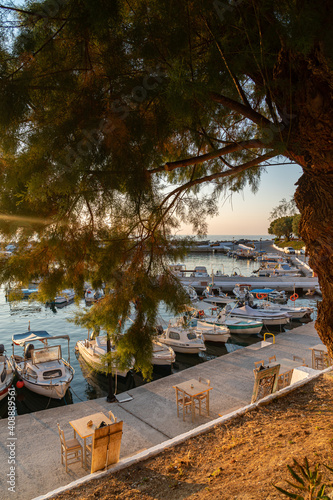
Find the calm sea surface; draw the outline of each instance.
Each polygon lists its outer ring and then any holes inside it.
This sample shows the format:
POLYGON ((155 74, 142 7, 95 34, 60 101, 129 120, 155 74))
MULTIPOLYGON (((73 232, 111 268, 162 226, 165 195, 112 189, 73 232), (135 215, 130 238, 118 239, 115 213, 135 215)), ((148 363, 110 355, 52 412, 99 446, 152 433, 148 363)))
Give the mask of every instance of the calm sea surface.
MULTIPOLYGON (((12 353, 11 339, 13 334, 27 332, 30 321, 31 330, 46 330, 49 334, 56 335, 66 334, 70 336, 70 361, 75 370, 74 378, 65 400, 58 402, 32 393, 25 388, 17 390, 17 410, 19 414, 40 410, 55 406, 69 404, 105 396, 107 395, 107 382, 106 377, 94 374, 85 363, 76 357, 75 346, 77 341, 87 337, 87 330, 68 322, 78 309, 86 306, 83 299, 78 306, 74 303, 56 309, 54 313, 50 308, 34 302, 35 310, 28 301, 10 302, 6 301, 4 290, 0 288, 0 343, 4 344, 8 355, 12 353)), ((212 254, 190 254, 184 262, 189 270, 198 265, 206 266, 208 273, 219 270, 227 274, 236 273, 250 276, 253 270, 258 268, 258 263, 253 261, 236 261, 220 253, 212 254)), ((258 341, 258 336, 231 336, 227 343, 213 344, 207 344, 207 351, 200 356, 196 355, 177 354, 173 372, 181 370, 232 351, 258 341)), ((117 379, 117 393, 122 392, 144 383, 140 374, 131 374, 125 379, 117 379)), ((298 299, 297 305, 310 305, 316 308, 318 296, 311 298, 302 297, 298 299)), ((7 404, 5 398, 0 404, 0 416, 5 417, 7 404)), ((67 360, 67 341, 61 341, 63 356, 67 360)), ((161 320, 168 321, 169 316, 161 307, 161 320)), ((15 353, 21 354, 23 349, 15 345, 15 353)), ((227 236, 217 236, 218 240, 228 240, 227 236)), ((162 374, 154 374, 154 378, 159 378, 162 374)), ((213 240, 212 235, 207 238, 213 240)))

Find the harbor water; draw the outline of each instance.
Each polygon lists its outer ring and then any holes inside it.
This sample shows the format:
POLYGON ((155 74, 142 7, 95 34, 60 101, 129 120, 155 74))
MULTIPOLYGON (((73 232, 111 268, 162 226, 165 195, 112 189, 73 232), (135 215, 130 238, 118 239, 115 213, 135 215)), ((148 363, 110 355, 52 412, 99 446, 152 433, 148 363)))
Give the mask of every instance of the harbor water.
MULTIPOLYGON (((12 355, 12 334, 27 332, 30 325, 31 330, 45 330, 52 335, 70 335, 70 361, 75 370, 75 375, 65 399, 58 401, 34 394, 25 388, 17 390, 17 412, 21 414, 61 405, 70 404, 106 396, 108 391, 107 377, 95 373, 76 355, 75 348, 76 342, 87 337, 87 331, 69 321, 79 309, 86 307, 83 298, 78 305, 74 302, 63 307, 51 308, 41 304, 24 301, 7 302, 4 288, 0 288, 0 343, 4 345, 8 355, 12 355)), ((229 275, 235 273, 239 275, 250 276, 258 267, 258 262, 245 260, 237 261, 220 253, 195 253, 188 256, 182 263, 186 265, 186 269, 193 269, 197 266, 205 266, 209 274, 219 271, 229 275)), ((209 360, 258 341, 263 337, 261 335, 232 336, 224 343, 206 343, 207 352, 196 355, 177 354, 172 371, 176 372, 202 362, 209 360)), ((139 373, 129 374, 126 379, 117 378, 115 382, 117 394, 128 390, 132 387, 145 383, 139 373)), ((315 308, 320 297, 316 295, 312 297, 303 296, 298 299, 296 305, 308 305, 315 308)), ((6 398, 0 402, 0 417, 5 417, 7 405, 6 398)), ((161 322, 165 326, 170 318, 163 308, 161 308, 161 322)), ((63 357, 67 360, 67 341, 61 339, 63 357)), ((15 345, 15 354, 22 354, 22 348, 15 345)), ((299 326, 300 322, 292 322, 287 328, 299 326)), ((160 378, 163 374, 154 372, 154 378, 160 378)), ((274 334, 278 334, 279 329, 271 330, 274 334)), ((287 305, 294 305, 290 300, 287 305)))

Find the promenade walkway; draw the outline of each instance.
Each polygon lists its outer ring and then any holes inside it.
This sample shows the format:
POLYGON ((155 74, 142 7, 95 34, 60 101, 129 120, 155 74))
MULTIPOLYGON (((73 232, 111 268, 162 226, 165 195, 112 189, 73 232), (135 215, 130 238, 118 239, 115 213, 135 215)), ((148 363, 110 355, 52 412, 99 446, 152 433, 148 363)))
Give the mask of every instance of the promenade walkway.
POLYGON ((99 412, 107 413, 111 409, 116 416, 124 421, 121 458, 128 457, 179 435, 218 417, 218 414, 226 414, 250 403, 253 387, 253 362, 260 359, 266 360, 273 354, 281 358, 292 358, 293 353, 302 356, 311 366, 311 354, 310 347, 318 344, 319 338, 312 322, 298 328, 276 335, 276 343, 256 351, 253 345, 201 364, 129 391, 133 399, 127 402, 110 404, 106 402, 106 398, 88 401, 16 417, 15 451, 16 455, 16 482, 15 493, 8 491, 7 476, 10 470, 8 462, 10 437, 7 420, 0 420, 0 459, 1 467, 0 482, 2 499, 29 500, 86 475, 88 471, 82 469, 78 463, 71 465, 67 475, 60 461, 60 442, 56 423, 59 422, 69 436, 73 434, 68 421, 99 412), (177 416, 173 385, 200 376, 210 379, 213 389, 210 394, 210 417, 196 415, 193 425, 189 414, 185 422, 177 416))

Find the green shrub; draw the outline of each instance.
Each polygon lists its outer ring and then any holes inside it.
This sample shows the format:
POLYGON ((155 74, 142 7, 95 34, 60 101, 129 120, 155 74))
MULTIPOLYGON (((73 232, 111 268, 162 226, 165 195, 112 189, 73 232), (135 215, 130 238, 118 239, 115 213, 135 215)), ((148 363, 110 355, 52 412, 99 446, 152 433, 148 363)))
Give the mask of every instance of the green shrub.
MULTIPOLYGON (((290 481, 286 479, 286 482, 301 493, 294 493, 286 490, 273 484, 274 488, 275 488, 289 498, 296 500, 331 500, 325 493, 326 485, 322 483, 322 476, 319 471, 319 464, 316 464, 312 471, 309 465, 307 458, 305 456, 304 465, 301 465, 293 458, 293 467, 287 465, 288 471, 296 483, 290 481)), ((324 466, 328 469, 332 471, 328 466, 324 466)))

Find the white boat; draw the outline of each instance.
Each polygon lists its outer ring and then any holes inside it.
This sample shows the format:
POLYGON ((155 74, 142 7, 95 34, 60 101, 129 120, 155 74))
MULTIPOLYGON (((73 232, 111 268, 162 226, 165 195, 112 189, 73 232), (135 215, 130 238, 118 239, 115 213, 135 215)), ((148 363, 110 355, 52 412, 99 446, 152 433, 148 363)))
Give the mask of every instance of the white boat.
POLYGON ((169 265, 169 269, 172 273, 173 274, 178 277, 185 277, 186 275, 186 266, 182 264, 172 264, 174 265, 169 265))
POLYGON ((56 296, 54 301, 56 305, 59 304, 64 304, 68 303, 74 299, 75 295, 75 293, 73 289, 65 289, 61 291, 58 296, 56 296))
POLYGON ((225 326, 228 328, 231 335, 234 334, 257 334, 261 331, 263 326, 263 322, 258 320, 253 319, 253 320, 248 319, 234 318, 229 316, 225 314, 224 310, 220 311, 215 308, 211 308, 210 313, 207 311, 198 311, 197 318, 197 324, 199 328, 207 327, 207 326, 211 327, 213 325, 217 327, 221 328, 225 326))
POLYGON ((69 360, 69 335, 52 336, 45 331, 29 331, 25 333, 13 335, 12 339, 13 343, 13 349, 12 362, 16 373, 19 379, 23 381, 25 386, 30 390, 39 394, 50 398, 59 399, 63 398, 74 376, 74 370, 71 366, 69 360), (49 345, 48 341, 58 339, 66 339, 68 342, 68 362, 63 359, 60 345, 49 345), (22 357, 14 354, 14 345, 18 345, 24 348, 24 353, 22 357), (43 348, 36 348, 31 342, 39 341, 43 344, 43 348))
POLYGON ((229 328, 225 325, 213 325, 203 324, 198 321, 196 331, 202 335, 204 341, 215 342, 226 342, 230 336, 230 332, 229 328))
POLYGON ((274 304, 263 302, 257 309, 272 312, 279 312, 288 313, 291 320, 293 319, 298 320, 296 319, 301 319, 306 317, 310 317, 314 310, 313 308, 305 306, 299 306, 301 307, 282 305, 274 304))
POLYGON ((287 303, 288 299, 288 298, 285 291, 278 291, 274 289, 268 288, 259 288, 257 289, 251 289, 251 293, 252 295, 260 300, 262 299, 266 299, 270 301, 271 302, 283 304, 287 303))
POLYGON ((196 266, 194 269, 193 274, 192 272, 191 277, 196 277, 205 278, 209 277, 209 275, 205 266, 196 266))
POLYGON ((170 322, 168 327, 163 334, 157 337, 158 341, 171 347, 175 352, 191 354, 197 354, 206 350, 205 344, 201 334, 197 333, 194 329, 190 327, 186 327, 176 322, 174 325, 170 322))
POLYGON ((264 268, 261 268, 258 272, 258 276, 301 276, 301 273, 300 273, 298 268, 294 266, 290 266, 289 264, 285 262, 275 263, 269 263, 269 262, 265 264, 264 268))
POLYGON ((194 302, 199 301, 199 297, 198 297, 197 293, 193 287, 189 285, 183 285, 183 287, 185 291, 188 295, 191 301, 194 302))
POLYGON ((229 303, 224 310, 227 315, 241 319, 247 319, 258 320, 262 322, 266 326, 281 326, 286 324, 290 322, 290 317, 288 313, 276 312, 271 312, 253 308, 247 304, 240 307, 232 307, 229 303))
POLYGON ((86 289, 84 297, 87 304, 91 304, 98 301, 99 300, 104 297, 104 291, 101 289, 96 290, 89 288, 87 289, 86 289))
POLYGON ((0 400, 4 399, 8 395, 8 390, 11 386, 13 381, 14 375, 14 370, 12 364, 10 360, 5 353, 5 349, 3 344, 0 344, 0 400))
POLYGON ((234 302, 234 300, 222 292, 220 288, 217 288, 217 290, 218 294, 213 293, 213 289, 212 285, 208 285, 202 294, 204 298, 203 299, 204 302, 212 304, 222 304, 224 305, 228 303, 234 302))
MULTIPOLYGON (((96 337, 92 339, 87 339, 81 340, 77 342, 75 348, 79 353, 86 363, 95 371, 106 373, 108 372, 107 360, 105 359, 107 352, 107 338, 104 334, 96 337)), ((131 368, 133 368, 134 362, 131 367, 126 370, 120 370, 114 365, 112 365, 112 372, 116 375, 122 377, 126 377, 131 368)), ((110 343, 110 351, 115 358, 116 352, 116 347, 110 343)))
POLYGON ((154 366, 164 369, 171 368, 172 364, 175 362, 176 356, 174 351, 171 347, 156 340, 153 340, 153 350, 152 357, 151 361, 154 366))

